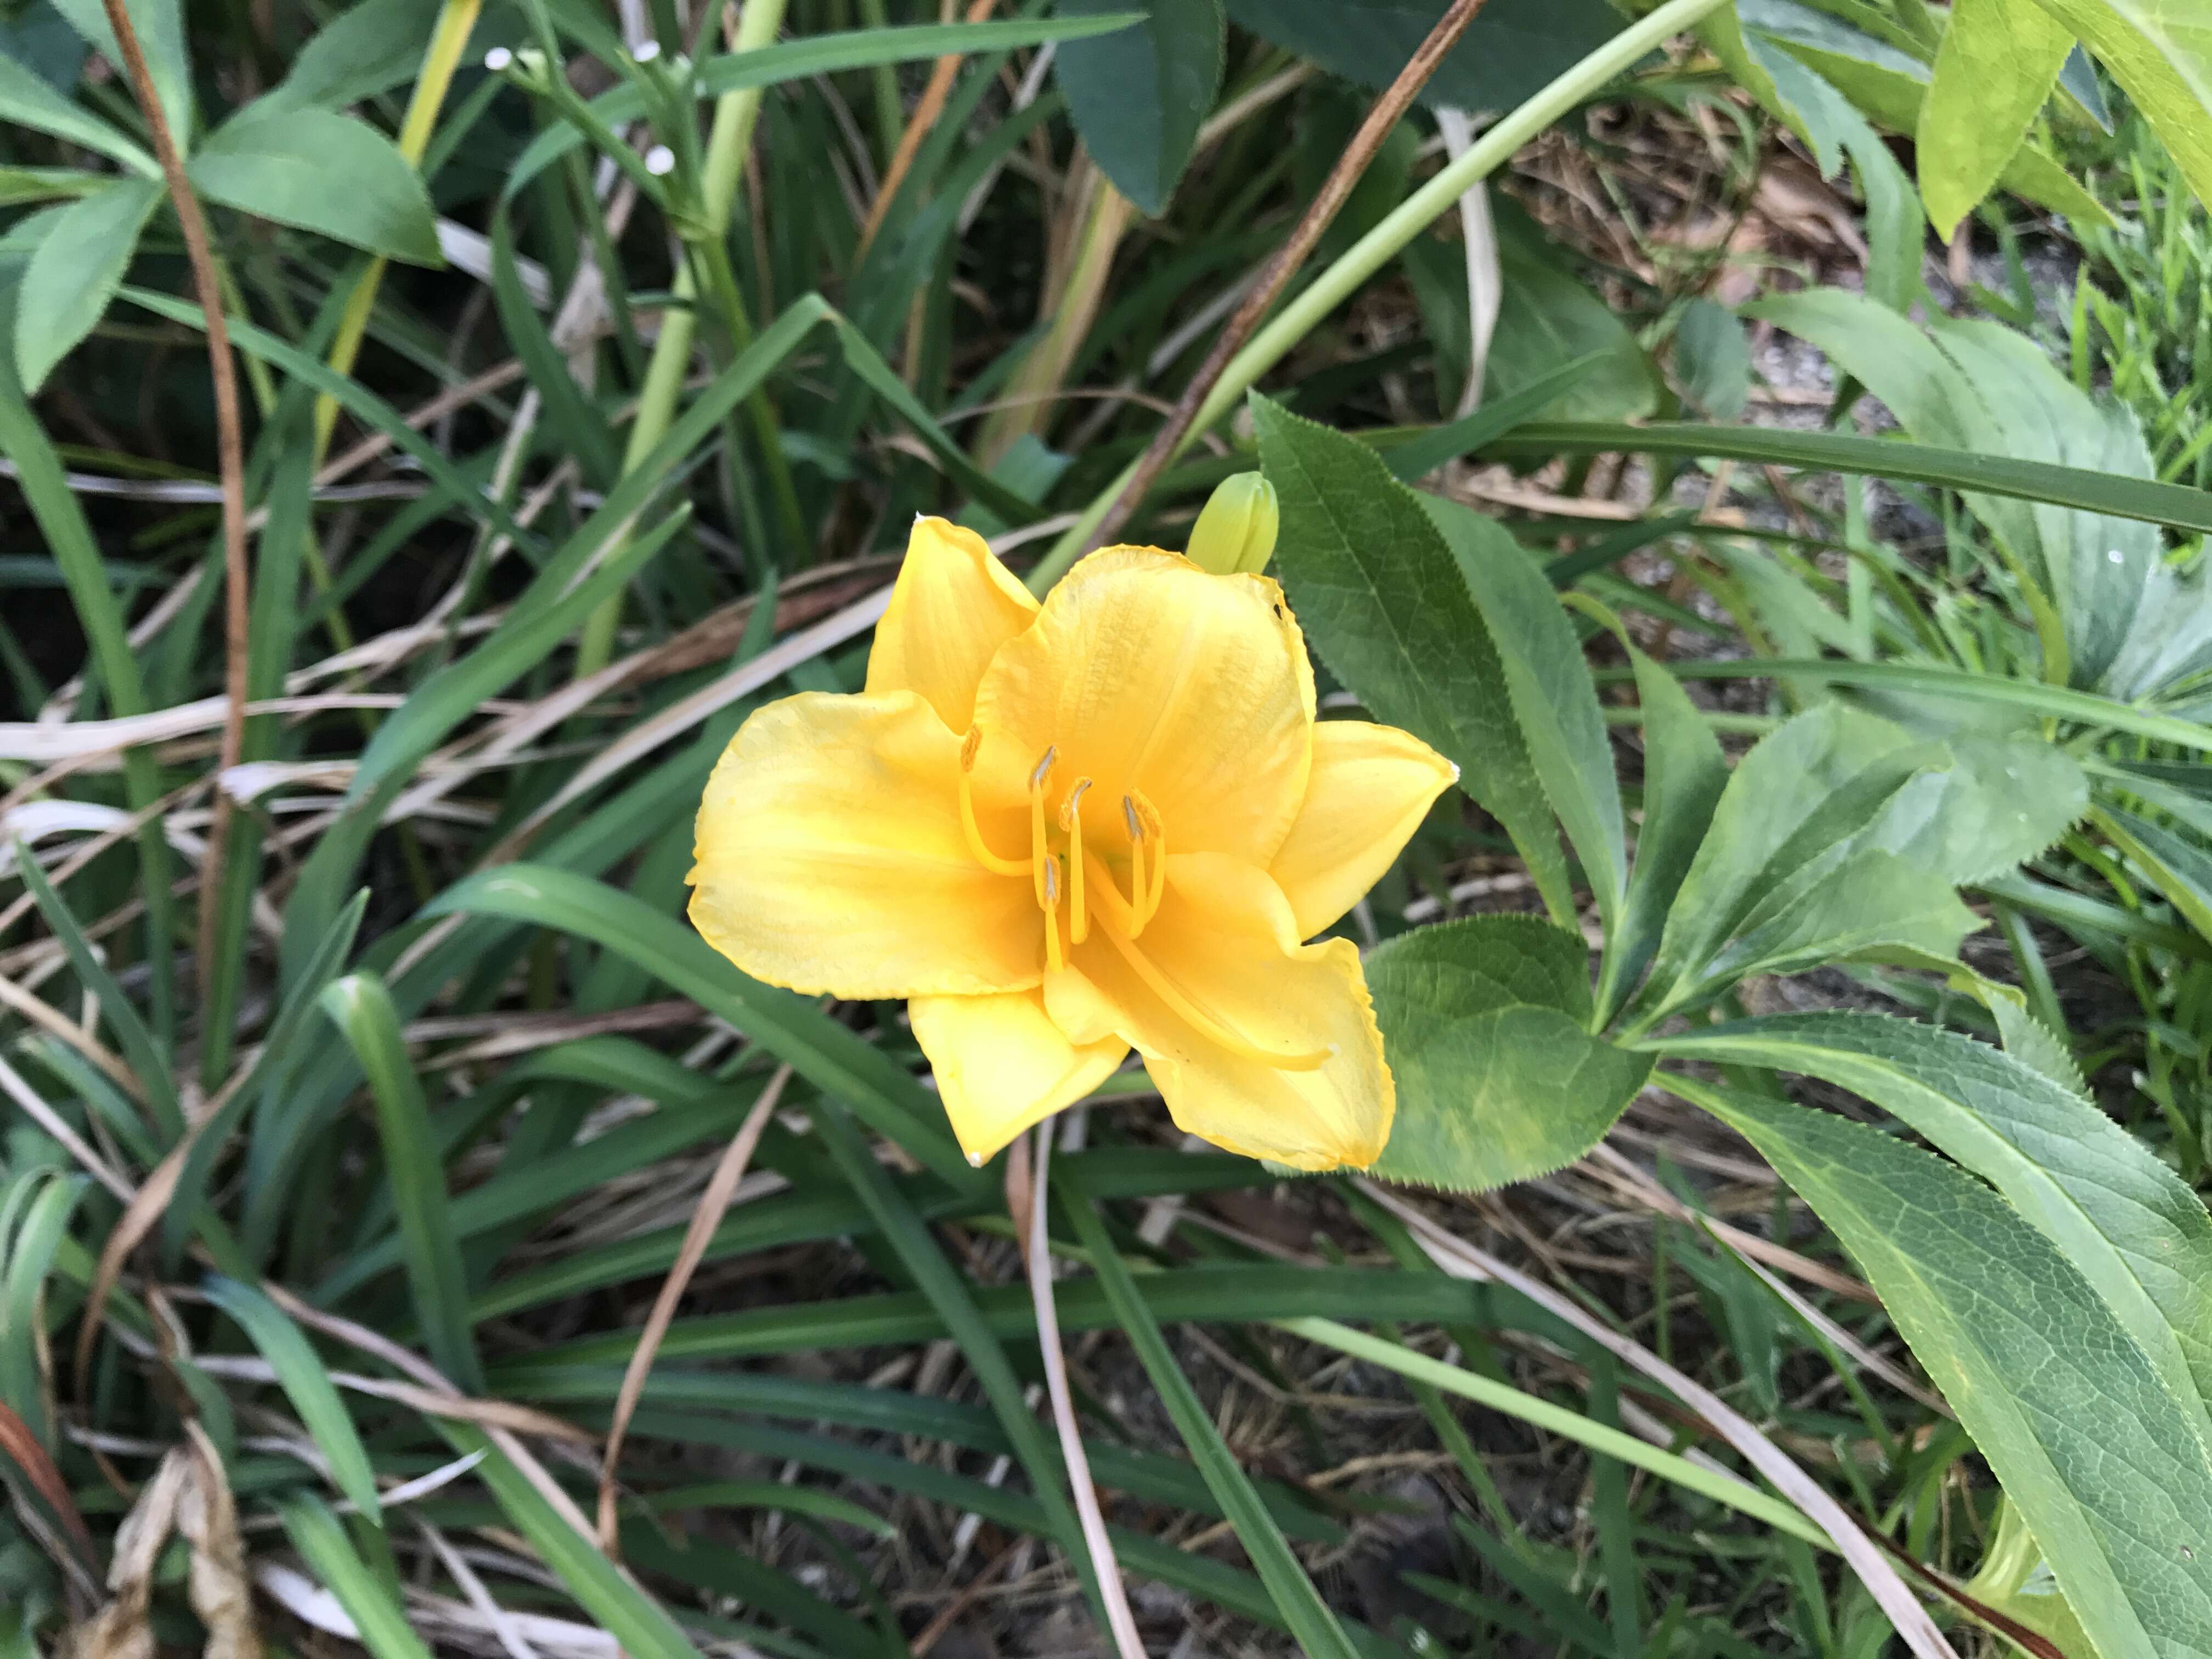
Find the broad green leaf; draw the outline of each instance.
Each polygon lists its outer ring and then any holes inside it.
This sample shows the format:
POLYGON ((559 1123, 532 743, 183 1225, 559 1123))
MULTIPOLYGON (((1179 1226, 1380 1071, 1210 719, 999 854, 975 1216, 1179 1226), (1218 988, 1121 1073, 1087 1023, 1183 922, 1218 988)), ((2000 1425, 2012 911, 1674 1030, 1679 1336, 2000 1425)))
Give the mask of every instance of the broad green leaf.
POLYGON ((256 102, 217 129, 192 158, 186 170, 196 189, 212 199, 258 216, 325 234, 373 253, 423 265, 442 266, 434 212, 420 177, 392 142, 365 122, 318 107, 256 102))
POLYGON ((1369 953, 1365 971, 1399 1097, 1392 1134, 1374 1173, 1385 1179, 1463 1190, 1492 1188, 1551 1172, 1582 1157, 1604 1135, 1643 1084, 1650 1062, 1588 1035, 1591 1008, 1587 946, 1579 937, 1532 916, 1494 915, 1441 923, 1401 935, 1369 953))
MULTIPOLYGON (((1461 40, 1443 59, 1421 93, 1425 104, 1474 111, 1509 109, 1521 102, 1533 90, 1573 65, 1620 30, 1621 18, 1599 0, 1488 0, 1461 40)), ((1331 73, 1378 90, 1392 83, 1446 9, 1449 0, 1228 0, 1229 16, 1239 27, 1321 64, 1331 73)))
POLYGON ((115 182, 112 175, 72 168, 0 166, 0 206, 16 206, 45 201, 90 196, 111 188, 115 182))
MULTIPOLYGON (((1200 125, 1212 108, 1223 73, 1225 21, 1218 0, 1146 0, 1141 24, 1059 46, 1053 69, 1078 132, 1092 158, 1121 194, 1150 216, 1162 214, 1192 155, 1200 125)), ((1055 9, 1062 17, 1085 17, 1129 10, 1125 0, 1059 0, 1055 9)))
MULTIPOLYGON (((179 153, 190 153, 195 134, 194 103, 182 0, 122 0, 141 46, 163 112, 179 153)), ((52 0, 54 6, 84 40, 118 68, 125 61, 106 10, 105 0, 52 0)))
MULTIPOLYGON (((1755 64, 1746 77, 1735 66, 1750 61, 1747 40, 1739 30, 1730 42, 1734 13, 1742 13, 1742 27, 1780 45, 1844 95, 1875 125, 1889 133, 1908 137, 1917 131, 1932 69, 1919 51, 1903 49, 1909 37, 1876 38, 1830 14, 1790 0, 1746 0, 1710 15, 1699 30, 1762 104, 1805 137, 1798 112, 1775 97, 1772 79, 1755 64)), ((2079 222, 2105 225, 2114 223, 2110 212, 2051 156, 2030 143, 2016 147, 1996 181, 2005 190, 2079 222)), ((1878 19, 1863 9, 1853 15, 1871 23, 1878 19)))
POLYGON ((1621 318, 1587 286, 1555 264, 1532 226, 1526 235, 1512 234, 1513 216, 1502 205, 1497 210, 1502 300, 1484 375, 1485 400, 1501 400, 1553 375, 1569 362, 1594 359, 1540 414, 1552 419, 1638 420, 1656 412, 1660 386, 1656 367, 1621 318))
POLYGON ((338 14, 299 47, 283 81, 251 107, 263 109, 315 105, 336 110, 372 97, 409 82, 420 65, 438 14, 438 0, 361 0, 338 14))
POLYGON ((14 346, 15 369, 26 390, 35 392, 55 366, 93 330, 120 285, 145 224, 164 196, 155 179, 122 179, 57 212, 25 269, 18 299, 14 346))
POLYGON ((1657 948, 1665 918, 1692 863, 1729 780, 1729 769, 1717 737, 1677 680, 1629 641, 1620 629, 1635 675, 1644 733, 1642 814, 1635 841, 1635 856, 1620 923, 1607 933, 1600 980, 1596 1021, 1601 1028, 1609 1023, 1621 999, 1633 990, 1657 948))
POLYGON ((0 16, 0 55, 28 70, 65 95, 78 84, 88 54, 86 45, 51 0, 28 0, 0 16))
POLYGON ((1876 1016, 1839 1012, 1754 1019, 1662 1039, 1668 1054, 1770 1067, 1821 1078, 1891 1111, 1949 1155, 1995 1185, 2028 1221, 2052 1240, 2104 1299, 2175 1396, 2202 1419, 2212 1393, 2212 1219, 2199 1197, 2142 1142, 2072 1089, 2011 1055, 1951 1030, 1876 1016))
POLYGON ((1834 174, 1844 154, 1849 154, 1864 200, 1869 252, 1866 287, 1870 296, 1901 314, 1910 310, 1921 295, 1925 222, 1918 198, 1899 165, 1875 129, 1836 88, 1759 31, 1747 35, 1747 48, 1763 66, 1778 94, 1796 113, 1826 177, 1834 174))
POLYGON ((2212 1613, 2212 1463, 2201 1433, 2106 1304, 2051 1242, 1996 1194, 1950 1164, 1871 1129, 1787 1103, 1668 1079, 1746 1136, 1845 1244, 2027 1522, 2100 1659, 2174 1659, 2203 1653, 2212 1613))
POLYGON ((273 1370, 307 1431, 328 1464, 331 1482, 372 1522, 382 1525, 378 1489, 368 1454, 323 1362, 293 1319, 257 1287, 219 1276, 210 1276, 203 1285, 210 1300, 241 1326, 273 1370))
POLYGON ((2035 0, 2103 63, 2149 120, 2203 201, 2212 202, 2212 12, 2197 0, 2035 0))
POLYGON ((1626 878, 1626 837, 1612 745, 1582 647, 1553 586, 1530 555, 1497 523, 1455 501, 1424 494, 1416 498, 1446 544, 1490 632, 1519 727, 1541 785, 1580 860, 1608 934, 1619 918, 1626 878))
POLYGON ((1999 1498, 1996 1529, 1975 1575, 1960 1587, 1967 1595, 2045 1638, 2063 1655, 2090 1655, 2096 1650, 2059 1590, 2057 1578, 2016 1506, 1999 1498))
POLYGON ((2048 100, 2073 46, 2072 34, 2031 0, 1954 0, 1916 132, 1916 153, 1921 191, 1937 235, 1948 240, 1959 222, 1996 185, 2036 114, 2048 100))
POLYGON ((471 1395, 483 1393, 483 1375, 471 1322, 458 1240, 452 1224, 445 1176, 422 1085, 407 1053, 391 994, 374 974, 356 971, 332 982, 318 1000, 355 1052, 367 1077, 397 1202, 410 1285, 432 1358, 456 1385, 471 1395))
POLYGON ((1760 742, 1736 767, 1668 918, 1638 1018, 1695 1002, 1753 973, 1790 973, 1838 959, 1894 960, 1933 966, 1950 963, 1962 934, 1980 925, 1951 890, 2006 871, 2051 843, 2086 808, 2087 781, 2068 756, 2039 741, 1958 737, 1945 744, 1913 742, 1891 724, 1832 703, 1790 721, 1760 742))
POLYGON ((1711 301, 1699 298, 1690 301, 1675 330, 1673 360, 1675 374, 1689 400, 1707 416, 1724 422, 1738 419, 1747 402, 1754 368, 1743 324, 1730 310, 1711 301))
MULTIPOLYGON (((1995 323, 1939 319, 1928 332, 1860 296, 1824 289, 1758 301, 1746 309, 1814 343, 1892 410, 1912 437, 1958 448, 2059 463, 2149 481, 2152 460, 2132 419, 2116 406, 2100 409, 2060 374, 2033 340, 1995 323)), ((2212 659, 2212 610, 2201 580, 2184 581, 2167 568, 2156 531, 2140 522, 1972 491, 1966 499, 2019 572, 2049 598, 2063 627, 2071 684, 2140 696, 2212 659)))
POLYGON ((1412 491, 1392 478, 1385 463, 1369 447, 1255 395, 1252 405, 1265 474, 1279 495, 1282 520, 1275 560, 1297 615, 1324 664, 1381 720, 1411 731, 1460 767, 1462 787, 1506 827, 1554 914, 1572 913, 1557 833, 1524 738, 1516 723, 1497 648, 1450 552, 1412 491))

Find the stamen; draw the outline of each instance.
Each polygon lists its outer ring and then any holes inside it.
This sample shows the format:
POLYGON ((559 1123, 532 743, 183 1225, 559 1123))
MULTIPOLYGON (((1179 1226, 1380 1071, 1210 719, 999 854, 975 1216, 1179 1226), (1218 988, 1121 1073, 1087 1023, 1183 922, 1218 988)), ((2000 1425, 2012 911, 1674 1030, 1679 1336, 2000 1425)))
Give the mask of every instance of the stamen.
MULTIPOLYGON (((1320 1069, 1338 1051, 1335 1046, 1301 1054, 1286 1054, 1264 1048, 1248 1040, 1202 1009, 1138 948, 1130 926, 1133 919, 1119 891, 1101 871, 1099 917, 1107 939, 1135 973, 1171 1010, 1209 1041, 1241 1057, 1277 1070, 1305 1072, 1320 1069)), ((1048 933, 1048 948, 1057 941, 1048 933)))
POLYGON ((1056 761, 1057 750, 1056 744, 1048 747, 1034 769, 1030 780, 1030 788, 1034 791, 1042 789, 1056 761))
POLYGON ((1028 861, 1002 858, 991 849, 981 835, 973 804, 971 775, 980 742, 980 730, 972 726, 962 745, 959 784, 959 801, 963 832, 970 854, 986 868, 1005 876, 1032 873, 1028 861))
POLYGON ((1146 840, 1144 826, 1132 796, 1125 794, 1122 799, 1122 809, 1131 845, 1131 893, 1129 907, 1133 914, 1132 938, 1142 933, 1144 923, 1144 901, 1148 890, 1146 879, 1144 844, 1146 840))
POLYGON ((1062 826, 1069 831, 1070 890, 1069 943, 1082 944, 1089 935, 1089 921, 1085 905, 1084 832, 1080 808, 1082 799, 1093 782, 1090 777, 1083 777, 1073 787, 1060 813, 1062 826))
POLYGON ((1156 808, 1139 792, 1131 796, 1150 840, 1153 842, 1145 873, 1149 880, 1140 886, 1134 879, 1136 872, 1133 867, 1133 907, 1137 912, 1137 932, 1131 936, 1136 938, 1158 914, 1164 896, 1167 860, 1164 821, 1156 808))
POLYGON ((1044 910, 1047 967, 1049 972, 1059 972, 1064 964, 1057 916, 1059 887, 1057 859, 1048 854, 1043 862, 1044 910))

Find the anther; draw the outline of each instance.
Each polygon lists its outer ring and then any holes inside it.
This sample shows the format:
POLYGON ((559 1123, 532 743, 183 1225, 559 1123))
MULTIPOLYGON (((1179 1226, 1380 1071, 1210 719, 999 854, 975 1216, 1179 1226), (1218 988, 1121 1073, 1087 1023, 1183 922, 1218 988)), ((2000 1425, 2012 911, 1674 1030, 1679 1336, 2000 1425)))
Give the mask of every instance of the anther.
POLYGON ((1029 787, 1031 790, 1041 790, 1056 761, 1057 750, 1056 745, 1049 746, 1035 767, 1030 779, 1029 787))
POLYGON ((963 772, 972 772, 980 750, 981 738, 980 727, 971 726, 963 738, 960 752, 960 764, 963 772))

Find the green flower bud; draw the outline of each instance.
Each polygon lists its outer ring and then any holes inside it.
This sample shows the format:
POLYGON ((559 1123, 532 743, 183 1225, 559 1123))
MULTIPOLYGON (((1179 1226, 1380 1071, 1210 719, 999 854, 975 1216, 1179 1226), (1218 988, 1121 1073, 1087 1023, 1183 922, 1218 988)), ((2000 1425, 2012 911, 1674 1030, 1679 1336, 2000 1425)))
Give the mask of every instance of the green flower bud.
POLYGON ((1192 531, 1186 554, 1194 562, 1215 574, 1257 574, 1264 569, 1273 551, 1280 520, 1276 491, 1260 472, 1235 474, 1218 485, 1203 509, 1192 531))

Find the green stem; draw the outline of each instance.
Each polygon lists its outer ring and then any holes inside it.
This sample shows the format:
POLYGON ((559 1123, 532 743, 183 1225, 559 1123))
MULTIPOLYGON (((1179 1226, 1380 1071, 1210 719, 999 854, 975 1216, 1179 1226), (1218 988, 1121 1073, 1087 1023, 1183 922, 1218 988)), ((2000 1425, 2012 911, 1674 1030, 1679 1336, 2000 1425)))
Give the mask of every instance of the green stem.
POLYGON ((1512 1416, 1658 1476, 1822 1549, 1834 1548, 1826 1533, 1792 1505, 1733 1475, 1711 1469, 1526 1392, 1329 1320, 1304 1316, 1271 1322, 1281 1329, 1512 1416))
MULTIPOLYGON (((1178 454, 1233 408, 1258 380, 1278 363, 1327 315, 1385 265, 1472 187, 1507 163, 1521 147, 1673 36, 1689 28, 1727 0, 1668 0, 1551 82, 1489 129, 1478 142, 1438 172, 1293 297, 1229 362, 1178 447, 1178 454)), ((1134 463, 1102 492, 1042 559, 1029 578, 1031 589, 1042 592, 1079 556, 1134 471, 1134 463)))
MULTIPOLYGON (((694 339, 696 319, 692 301, 699 297, 691 258, 680 264, 672 287, 677 303, 667 307, 647 368, 623 463, 624 476, 633 471, 665 434, 673 420, 694 339)), ((726 94, 717 100, 701 173, 704 226, 693 247, 709 243, 721 250, 737 190, 758 116, 764 89, 753 87, 726 94)), ((579 678, 596 672, 610 659, 623 599, 616 592, 588 618, 580 645, 575 672, 579 678)), ((756 393, 755 425, 763 436, 763 460, 781 508, 788 496, 791 523, 799 526, 796 501, 772 410, 763 393, 756 393)), ((731 44, 732 53, 756 50, 773 43, 781 27, 787 0, 751 0, 742 11, 731 44)), ((729 311, 726 298, 716 296, 737 349, 742 350, 750 331, 741 309, 729 311)))

